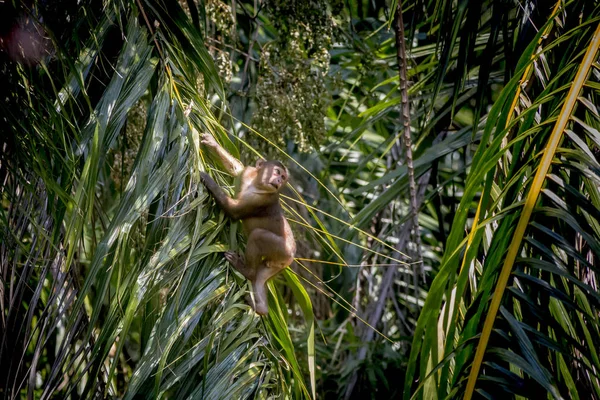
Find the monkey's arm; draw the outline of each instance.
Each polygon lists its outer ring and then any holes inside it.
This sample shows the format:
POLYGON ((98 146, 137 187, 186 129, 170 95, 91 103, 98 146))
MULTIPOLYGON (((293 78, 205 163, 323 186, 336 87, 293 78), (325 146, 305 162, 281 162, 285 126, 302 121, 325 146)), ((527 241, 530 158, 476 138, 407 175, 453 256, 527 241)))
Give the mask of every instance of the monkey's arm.
POLYGON ((233 199, 226 194, 225 192, 208 174, 201 172, 201 178, 202 182, 215 200, 217 204, 225 213, 229 217, 234 220, 244 219, 253 215, 256 208, 256 206, 246 201, 241 201, 237 199, 233 199))
POLYGON ((218 157, 226 171, 230 174, 236 177, 240 175, 244 170, 244 165, 230 154, 221 146, 220 146, 210 134, 204 133, 200 135, 201 143, 211 150, 214 155, 218 157))

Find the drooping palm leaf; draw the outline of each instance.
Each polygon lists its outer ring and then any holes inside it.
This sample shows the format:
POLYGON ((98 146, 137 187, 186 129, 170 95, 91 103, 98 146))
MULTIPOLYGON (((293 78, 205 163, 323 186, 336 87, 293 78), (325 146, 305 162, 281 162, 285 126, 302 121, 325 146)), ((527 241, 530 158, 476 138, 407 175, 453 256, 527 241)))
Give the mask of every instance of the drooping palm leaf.
MULTIPOLYGON (((587 9, 588 19, 582 25, 572 26, 562 19, 554 40, 546 42, 541 40, 548 28, 543 27, 522 56, 516 75, 506 87, 490 113, 480 148, 474 158, 462 204, 455 219, 442 268, 434 282, 418 324, 406 382, 405 399, 416 389, 416 396, 422 398, 426 389, 429 396, 471 396, 473 389, 481 396, 531 396, 542 387, 552 396, 581 396, 596 387, 594 370, 595 338, 587 328, 581 336, 575 332, 583 328, 581 322, 595 306, 597 298, 593 287, 597 237, 593 199, 597 190, 584 182, 595 179, 593 151, 594 139, 574 122, 581 112, 587 119, 596 117, 586 111, 586 105, 594 96, 589 66, 597 57, 594 29, 597 25, 597 9, 587 9), (469 237, 462 267, 457 269, 466 241, 464 234, 468 206, 479 191, 481 197, 474 237, 469 237), (510 121, 509 117, 515 110, 512 100, 521 88, 516 84, 532 67, 542 79, 521 94, 520 118, 510 121), (555 156, 552 150, 544 152, 550 142, 558 145, 563 132, 567 133, 555 156), (411 386, 418 363, 420 381, 418 389, 411 386), (537 203, 537 194, 543 183, 547 186, 537 203), (546 175, 546 168, 554 158, 551 175, 546 175), (523 210, 528 204, 533 214, 529 215, 523 210), (577 46, 568 41, 577 37, 577 46), (585 337, 586 348, 578 337, 585 337)), ((578 12, 579 4, 572 4, 560 10, 565 13, 578 12)), ((555 12, 546 25, 553 24, 555 12)))

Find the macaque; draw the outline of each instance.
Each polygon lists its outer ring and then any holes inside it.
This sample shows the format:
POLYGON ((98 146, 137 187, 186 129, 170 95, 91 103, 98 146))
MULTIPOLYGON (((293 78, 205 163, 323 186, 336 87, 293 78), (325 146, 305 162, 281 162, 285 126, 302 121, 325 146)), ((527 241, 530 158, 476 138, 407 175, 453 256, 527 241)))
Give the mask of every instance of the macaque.
POLYGON ((242 220, 243 229, 247 239, 245 257, 228 250, 224 256, 244 277, 251 281, 254 295, 254 310, 262 316, 268 313, 266 282, 293 261, 296 245, 290 226, 284 215, 279 199, 279 193, 288 180, 288 172, 284 165, 278 161, 270 161, 258 160, 255 167, 251 166, 246 167, 220 146, 210 134, 201 134, 201 143, 211 150, 212 154, 218 158, 227 172, 239 179, 235 198, 230 198, 207 173, 201 173, 202 182, 225 214, 234 220, 242 220))

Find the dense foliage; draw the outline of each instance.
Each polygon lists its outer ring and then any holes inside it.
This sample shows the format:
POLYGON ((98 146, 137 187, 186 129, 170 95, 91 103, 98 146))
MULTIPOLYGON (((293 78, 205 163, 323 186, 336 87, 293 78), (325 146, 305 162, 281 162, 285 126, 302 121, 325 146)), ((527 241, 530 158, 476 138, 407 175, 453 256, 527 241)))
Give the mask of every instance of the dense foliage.
POLYGON ((544 2, 471 1, 295 0, 10 0, 0 4, 0 114, 3 123, 0 138, 0 396, 7 398, 417 398, 600 398, 600 301, 597 272, 600 249, 600 63, 600 3, 587 0, 544 2), (260 156, 282 160, 290 169, 292 179, 281 198, 299 244, 295 263, 269 284, 269 315, 261 319, 244 299, 250 285, 223 260, 223 250, 245 248, 240 226, 225 217, 200 184, 199 173, 206 170, 224 187, 233 183, 199 144, 199 132, 208 132, 237 157, 251 164, 260 156))

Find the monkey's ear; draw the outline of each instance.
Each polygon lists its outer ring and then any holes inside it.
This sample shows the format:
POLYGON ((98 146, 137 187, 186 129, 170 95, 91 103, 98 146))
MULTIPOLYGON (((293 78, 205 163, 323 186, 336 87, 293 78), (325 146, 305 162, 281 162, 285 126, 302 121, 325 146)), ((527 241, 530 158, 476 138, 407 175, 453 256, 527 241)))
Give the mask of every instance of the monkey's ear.
POLYGON ((265 162, 266 161, 262 159, 258 159, 256 162, 256 168, 261 168, 262 166, 265 162))

